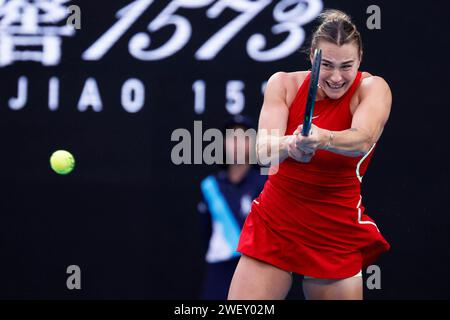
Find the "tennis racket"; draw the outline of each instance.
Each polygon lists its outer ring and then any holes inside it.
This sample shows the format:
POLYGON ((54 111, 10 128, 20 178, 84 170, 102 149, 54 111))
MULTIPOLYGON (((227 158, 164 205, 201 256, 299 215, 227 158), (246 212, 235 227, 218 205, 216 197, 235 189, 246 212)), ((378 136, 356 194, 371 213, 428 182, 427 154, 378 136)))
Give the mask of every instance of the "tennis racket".
POLYGON ((302 131, 302 136, 308 136, 311 129, 312 119, 317 91, 320 69, 322 54, 321 49, 315 49, 314 54, 312 68, 310 76, 310 80, 306 104, 305 113, 302 131))

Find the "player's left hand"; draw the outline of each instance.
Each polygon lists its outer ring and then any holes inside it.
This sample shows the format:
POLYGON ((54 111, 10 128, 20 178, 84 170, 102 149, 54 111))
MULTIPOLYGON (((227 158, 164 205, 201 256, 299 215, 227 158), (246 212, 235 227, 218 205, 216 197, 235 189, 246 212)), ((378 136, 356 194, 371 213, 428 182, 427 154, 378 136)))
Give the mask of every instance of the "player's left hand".
POLYGON ((298 148, 306 153, 312 153, 319 149, 323 148, 326 143, 326 140, 328 136, 328 131, 320 128, 313 124, 311 124, 311 129, 309 135, 305 137, 301 133, 304 125, 301 125, 292 133, 296 136, 295 141, 297 148, 298 148))

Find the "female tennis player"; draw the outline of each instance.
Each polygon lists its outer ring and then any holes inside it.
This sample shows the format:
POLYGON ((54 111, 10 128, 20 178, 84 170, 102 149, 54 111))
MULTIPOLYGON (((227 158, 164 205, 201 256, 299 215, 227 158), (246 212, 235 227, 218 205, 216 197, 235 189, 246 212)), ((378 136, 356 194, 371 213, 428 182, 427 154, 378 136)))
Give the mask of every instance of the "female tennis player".
POLYGON ((322 60, 312 126, 308 136, 302 136, 301 132, 311 72, 303 71, 289 73, 279 72, 273 75, 268 82, 259 121, 257 148, 258 157, 264 154, 277 157, 280 162, 277 173, 270 176, 261 194, 253 201, 251 211, 245 222, 237 249, 242 255, 235 271, 228 295, 228 299, 284 299, 290 290, 293 272, 304 275, 303 288, 306 299, 363 299, 362 268, 372 264, 380 254, 390 248, 374 221, 364 213, 360 185, 368 164, 390 114, 391 94, 388 84, 380 77, 359 71, 363 51, 360 33, 347 15, 339 10, 327 10, 321 16, 321 23, 313 35, 311 46, 311 59, 316 48, 322 49, 322 60))

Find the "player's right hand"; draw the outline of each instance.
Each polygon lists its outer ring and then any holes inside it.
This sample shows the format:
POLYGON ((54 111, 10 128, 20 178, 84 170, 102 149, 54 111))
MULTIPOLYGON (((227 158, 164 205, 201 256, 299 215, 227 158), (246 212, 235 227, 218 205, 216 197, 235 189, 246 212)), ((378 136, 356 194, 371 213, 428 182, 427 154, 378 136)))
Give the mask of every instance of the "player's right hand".
POLYGON ((315 153, 315 152, 310 153, 306 153, 302 150, 297 147, 296 142, 295 135, 292 135, 288 144, 288 156, 299 162, 306 163, 310 162, 315 153))

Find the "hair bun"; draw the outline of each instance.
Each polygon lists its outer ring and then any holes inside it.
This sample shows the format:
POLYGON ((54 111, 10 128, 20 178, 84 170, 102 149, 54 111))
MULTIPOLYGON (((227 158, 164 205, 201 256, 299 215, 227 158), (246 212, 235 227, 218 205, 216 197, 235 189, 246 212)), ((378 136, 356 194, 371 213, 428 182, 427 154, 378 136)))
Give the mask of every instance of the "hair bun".
POLYGON ((345 13, 339 10, 333 9, 329 9, 320 14, 319 18, 322 24, 325 24, 331 22, 335 22, 333 21, 339 22, 344 21, 353 24, 350 17, 345 13))

